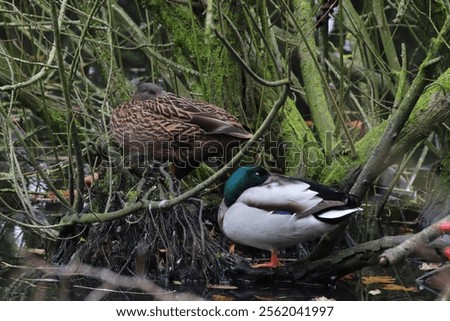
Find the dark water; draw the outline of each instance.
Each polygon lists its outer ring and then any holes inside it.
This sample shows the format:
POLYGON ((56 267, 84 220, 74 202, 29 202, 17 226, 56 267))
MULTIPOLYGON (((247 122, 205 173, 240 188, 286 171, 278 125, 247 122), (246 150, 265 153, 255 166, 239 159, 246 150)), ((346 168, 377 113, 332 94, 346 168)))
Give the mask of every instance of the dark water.
MULTIPOLYGON (((420 270, 421 262, 411 257, 393 267, 385 268, 378 266, 369 266, 338 280, 331 281, 327 284, 304 284, 291 281, 275 281, 270 278, 256 281, 243 279, 219 285, 208 285, 201 282, 171 280, 170 282, 159 282, 161 292, 168 291, 174 293, 191 293, 209 300, 274 300, 278 301, 289 300, 310 300, 325 299, 340 300, 435 300, 438 295, 426 289, 419 289, 415 279, 427 273, 420 270), (381 281, 369 284, 364 280, 369 277, 379 277, 381 281), (400 288, 390 289, 391 283, 400 288)), ((0 300, 79 300, 91 299, 110 300, 154 300, 154 296, 134 287, 111 287, 95 278, 90 278, 82 275, 60 276, 51 272, 51 266, 47 253, 51 253, 54 244, 26 231, 11 223, 1 223, 0 228, 0 257, 1 261, 0 272, 0 300)), ((398 226, 384 225, 383 230, 399 230, 398 226)))

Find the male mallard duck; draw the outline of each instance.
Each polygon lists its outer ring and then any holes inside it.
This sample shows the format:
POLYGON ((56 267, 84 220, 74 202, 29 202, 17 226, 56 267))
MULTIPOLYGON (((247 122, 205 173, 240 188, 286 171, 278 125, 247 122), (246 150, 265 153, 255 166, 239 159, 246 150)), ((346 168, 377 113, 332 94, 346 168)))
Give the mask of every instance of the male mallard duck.
POLYGON ((130 101, 122 104, 115 108, 111 117, 111 123, 112 137, 129 153, 138 157, 134 159, 154 160, 159 162, 172 161, 175 166, 175 173, 178 178, 182 177, 209 157, 218 156, 225 156, 228 150, 242 142, 249 140, 252 136, 236 118, 223 109, 205 102, 177 96, 171 93, 164 92, 160 86, 152 83, 142 83, 130 101))
POLYGON ((224 191, 224 198, 219 208, 218 219, 219 225, 223 233, 234 242, 260 249, 271 251, 271 262, 256 265, 252 267, 270 267, 275 268, 280 265, 278 258, 277 250, 289 247, 301 242, 314 239, 331 230, 350 215, 361 210, 357 205, 358 201, 355 196, 337 192, 326 186, 282 175, 270 173, 260 166, 248 166, 238 168, 230 177, 225 184, 224 191))

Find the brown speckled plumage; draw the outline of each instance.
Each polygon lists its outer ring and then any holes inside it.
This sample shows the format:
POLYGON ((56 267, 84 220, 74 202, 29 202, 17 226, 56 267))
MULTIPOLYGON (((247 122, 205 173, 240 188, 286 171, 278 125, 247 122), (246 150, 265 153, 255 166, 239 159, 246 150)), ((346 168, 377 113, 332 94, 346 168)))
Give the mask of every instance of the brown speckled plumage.
POLYGON ((159 86, 149 83, 144 83, 139 86, 131 101, 123 103, 114 109, 111 118, 111 124, 112 136, 128 153, 136 156, 140 159, 153 160, 160 162, 171 161, 180 169, 177 176, 182 177, 191 169, 197 166, 208 157, 224 155, 230 147, 236 146, 240 143, 250 139, 252 135, 245 130, 237 118, 220 108, 205 102, 177 96, 171 93, 163 92, 159 86))

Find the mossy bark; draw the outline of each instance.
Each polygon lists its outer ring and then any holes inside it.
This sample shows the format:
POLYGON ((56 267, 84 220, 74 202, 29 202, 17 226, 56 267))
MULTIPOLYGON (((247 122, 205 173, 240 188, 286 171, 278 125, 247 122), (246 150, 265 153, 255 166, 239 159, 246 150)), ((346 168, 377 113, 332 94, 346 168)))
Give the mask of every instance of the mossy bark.
POLYGON ((201 20, 203 18, 188 6, 182 6, 164 1, 145 1, 145 4, 151 14, 164 28, 168 36, 173 43, 172 59, 177 63, 183 66, 199 71, 197 82, 200 86, 192 88, 202 93, 202 99, 218 105, 228 110, 238 116, 242 116, 241 102, 240 100, 243 87, 240 67, 223 47, 217 38, 211 37, 206 31, 201 20))
POLYGON ((316 177, 325 163, 325 159, 322 147, 318 142, 298 111, 293 100, 288 100, 285 105, 280 116, 280 123, 287 150, 285 162, 286 170, 286 174, 294 176, 311 177, 316 177))
POLYGON ((448 94, 450 87, 450 69, 446 69, 448 70, 432 84, 428 86, 417 102, 415 107, 404 128, 401 133, 400 139, 393 149, 389 159, 393 162, 410 151, 418 142, 427 138, 432 131, 436 131, 444 128, 444 124, 450 122, 450 94, 448 94))
POLYGON ((317 49, 314 37, 314 31, 315 27, 312 18, 310 17, 314 15, 310 1, 300 0, 294 1, 294 14, 298 22, 302 29, 298 34, 298 52, 300 59, 300 65, 307 101, 309 105, 314 123, 325 152, 327 156, 331 155, 332 150, 326 146, 334 146, 334 142, 327 142, 333 135, 329 135, 330 131, 334 135, 335 127, 332 115, 329 108, 330 105, 327 98, 325 87, 327 85, 320 75, 324 73, 319 67, 316 55, 317 49), (301 32, 305 34, 305 38, 299 37, 301 32))
MULTIPOLYGON (((398 140, 391 150, 387 159, 384 165, 386 167, 398 161, 431 133, 442 128, 442 124, 450 121, 450 107, 448 103, 449 99, 447 93, 450 89, 450 69, 449 69, 423 92, 416 104, 409 118, 401 132, 398 140)), ((350 175, 356 170, 366 163, 371 151, 377 146, 380 138, 383 134, 389 121, 389 119, 375 128, 356 144, 358 158, 352 160, 350 155, 343 155, 335 159, 332 163, 330 167, 326 167, 321 176, 321 181, 330 185, 347 180, 346 176, 350 175)))

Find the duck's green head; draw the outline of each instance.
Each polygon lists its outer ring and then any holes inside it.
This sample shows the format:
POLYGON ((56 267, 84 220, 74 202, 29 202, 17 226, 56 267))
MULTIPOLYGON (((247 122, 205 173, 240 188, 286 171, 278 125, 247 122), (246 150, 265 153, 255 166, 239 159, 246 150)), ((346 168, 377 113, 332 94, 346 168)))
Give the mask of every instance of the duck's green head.
POLYGON ((225 184, 224 191, 224 201, 226 206, 229 207, 234 203, 245 190, 252 187, 257 186, 263 183, 269 178, 270 174, 263 168, 259 166, 245 166, 237 169, 229 178, 225 184))

